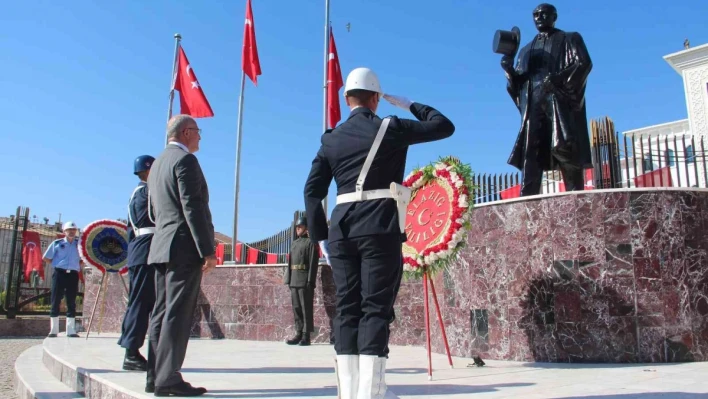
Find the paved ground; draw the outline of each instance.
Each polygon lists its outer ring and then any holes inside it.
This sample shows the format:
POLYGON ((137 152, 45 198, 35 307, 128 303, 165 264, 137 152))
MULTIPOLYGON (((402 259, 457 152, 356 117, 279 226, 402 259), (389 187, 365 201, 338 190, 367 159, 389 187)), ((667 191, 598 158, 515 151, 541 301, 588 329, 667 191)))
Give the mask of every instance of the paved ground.
MULTIPOLYGON (((541 399, 550 398, 635 399, 676 398, 695 399, 708 397, 708 362, 673 364, 551 364, 496 361, 489 360, 484 368, 466 367, 472 359, 453 358, 455 369, 450 370, 445 356, 433 355, 434 379, 429 383, 426 374, 426 354, 423 348, 393 346, 387 378, 391 388, 401 399, 464 398, 508 398, 541 399)), ((276 398, 280 399, 309 398, 332 398, 337 397, 333 364, 333 348, 329 345, 314 345, 310 347, 291 347, 279 342, 263 342, 228 340, 197 340, 190 341, 183 372, 185 379, 197 386, 206 386, 210 391, 207 396, 224 398, 276 398)), ((43 347, 63 362, 82 368, 103 384, 117 385, 136 398, 150 398, 144 393, 145 373, 121 371, 122 352, 116 344, 116 338, 105 334, 95 338, 46 340, 43 347)))
POLYGON ((14 399, 16 396, 14 392, 14 385, 13 381, 15 361, 20 354, 27 349, 32 346, 38 345, 42 343, 43 337, 33 338, 29 338, 23 337, 19 338, 9 337, 0 337, 0 398, 14 399))

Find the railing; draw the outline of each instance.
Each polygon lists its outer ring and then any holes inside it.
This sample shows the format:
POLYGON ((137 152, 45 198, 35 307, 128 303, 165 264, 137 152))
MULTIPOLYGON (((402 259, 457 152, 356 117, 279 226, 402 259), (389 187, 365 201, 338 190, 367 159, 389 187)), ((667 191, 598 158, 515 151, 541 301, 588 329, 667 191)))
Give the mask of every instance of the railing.
POLYGON ((290 226, 264 239, 248 243, 238 243, 236 250, 236 260, 232 256, 232 245, 227 243, 218 245, 223 245, 224 255, 224 260, 234 262, 237 264, 266 264, 287 263, 287 257, 290 251, 290 247, 295 235, 295 224, 298 218, 305 213, 302 211, 295 211, 290 226))
MULTIPOLYGON (((708 188, 708 161, 706 151, 708 144, 706 137, 687 134, 679 134, 650 137, 620 135, 616 132, 608 133, 608 128, 613 128, 611 122, 592 131, 592 150, 594 167, 585 171, 586 189, 603 189, 641 187, 691 187, 708 188)), ((521 174, 517 172, 502 174, 481 174, 473 177, 474 191, 474 203, 478 204, 518 197, 521 183, 521 174)), ((565 191, 562 176, 559 171, 544 172, 541 194, 557 193, 565 191)))

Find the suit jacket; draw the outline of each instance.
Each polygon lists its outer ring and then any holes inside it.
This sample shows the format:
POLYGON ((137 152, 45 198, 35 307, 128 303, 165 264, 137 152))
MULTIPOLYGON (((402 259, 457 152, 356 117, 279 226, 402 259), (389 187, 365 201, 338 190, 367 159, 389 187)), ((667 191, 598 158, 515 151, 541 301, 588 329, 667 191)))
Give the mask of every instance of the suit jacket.
POLYGON ((176 262, 188 264, 203 262, 203 258, 215 254, 214 228, 208 202, 209 196, 207 184, 196 156, 185 151, 179 147, 169 144, 153 164, 148 179, 150 201, 154 211, 156 231, 153 237, 148 259, 149 263, 161 263, 176 262))
POLYGON ((307 287, 316 288, 316 280, 319 263, 319 247, 311 240, 307 237, 298 237, 292 244, 288 261, 288 266, 285 275, 285 284, 292 288, 303 288, 307 287), (304 269, 299 268, 292 270, 292 266, 304 266, 304 269))
MULTIPOLYGON (((312 240, 318 241, 326 239, 333 241, 362 236, 380 234, 401 234, 395 200, 388 198, 336 205, 332 212, 329 229, 321 202, 327 194, 332 178, 337 183, 337 195, 354 192, 359 174, 383 120, 367 108, 360 107, 353 110, 347 120, 321 137, 321 145, 314 160, 305 185, 304 194, 309 233, 312 240)), ((451 121, 434 108, 414 102, 409 109, 418 120, 402 119, 393 116, 364 183, 363 190, 389 189, 391 182, 402 183, 404 177, 407 152, 410 145, 440 140, 451 136, 455 129, 451 121)))
MULTIPOLYGON (((585 168, 593 167, 586 112, 585 93, 587 80, 592 68, 592 62, 582 36, 576 32, 565 32, 555 28, 549 35, 543 52, 553 88, 549 96, 551 100, 555 117, 551 122, 551 141, 548 148, 542 149, 538 157, 543 170, 559 169, 556 160, 585 168)), ((520 112, 522 120, 515 144, 508 160, 509 164, 523 170, 525 149, 529 133, 528 112, 531 89, 529 78, 531 57, 536 37, 520 50, 514 74, 507 75, 507 90, 520 112)))
POLYGON ((128 249, 127 266, 129 267, 147 264, 152 239, 154 235, 148 234, 136 237, 130 220, 135 223, 135 228, 144 228, 156 226, 149 220, 147 208, 148 204, 147 186, 145 182, 140 182, 138 188, 129 204, 128 249))

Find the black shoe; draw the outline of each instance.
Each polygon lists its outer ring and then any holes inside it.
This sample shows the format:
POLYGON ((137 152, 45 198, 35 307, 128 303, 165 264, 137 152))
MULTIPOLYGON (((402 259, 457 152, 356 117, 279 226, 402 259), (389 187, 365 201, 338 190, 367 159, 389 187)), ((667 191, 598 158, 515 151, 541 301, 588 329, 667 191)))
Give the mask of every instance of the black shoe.
POLYGON ((71 334, 67 336, 73 338, 77 338, 80 336, 77 334, 71 334))
POLYGON ((131 356, 126 355, 123 363, 123 369, 131 371, 147 371, 147 360, 143 356, 139 354, 131 356))
POLYGON ((309 346, 311 343, 311 339, 310 341, 309 333, 308 336, 304 338, 299 342, 299 346, 309 346))
POLYGON ((147 393, 154 393, 155 391, 155 386, 154 381, 148 381, 146 382, 145 391, 147 393))
POLYGON ((206 388, 200 387, 193 387, 188 383, 183 381, 183 382, 173 385, 165 387, 155 387, 154 392, 154 396, 159 397, 164 397, 172 395, 177 396, 183 397, 194 396, 200 396, 207 392, 206 388))
POLYGON ((51 338, 56 338, 57 336, 57 334, 48 334, 48 336, 46 337, 51 338))
POLYGON ((302 334, 297 334, 296 336, 286 341, 286 344, 291 345, 295 345, 299 344, 302 340, 303 339, 302 334))

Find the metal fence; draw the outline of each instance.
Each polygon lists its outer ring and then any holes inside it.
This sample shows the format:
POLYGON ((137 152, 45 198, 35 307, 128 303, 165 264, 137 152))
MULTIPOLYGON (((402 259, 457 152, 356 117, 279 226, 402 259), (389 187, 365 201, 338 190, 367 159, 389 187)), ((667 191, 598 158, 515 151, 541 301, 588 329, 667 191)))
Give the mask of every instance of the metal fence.
MULTIPOLYGON (((706 152, 708 141, 705 136, 696 136, 689 134, 679 134, 656 136, 622 135, 615 131, 611 120, 607 119, 597 122, 593 121, 591 133, 593 168, 585 171, 586 189, 604 189, 642 187, 687 187, 708 188, 708 159, 706 152)), ((473 196, 475 204, 497 201, 518 197, 521 183, 521 174, 517 172, 502 174, 482 174, 473 176, 473 183, 476 187, 473 196)), ((564 192, 564 186, 561 173, 557 170, 544 173, 541 194, 564 192)))
MULTIPOLYGON (((42 264, 43 277, 36 271, 25 274, 25 266, 22 252, 25 248, 24 235, 27 231, 36 232, 40 238, 40 246, 39 250, 43 253, 51 242, 58 238, 59 234, 55 226, 50 226, 45 218, 45 224, 37 223, 36 217, 31 217, 29 208, 18 207, 14 215, 0 218, 0 286, 2 290, 0 294, 0 313, 6 314, 9 319, 19 315, 45 315, 49 314, 52 269, 50 265, 42 264)), ((80 283, 77 298, 77 314, 81 315, 82 309, 84 285, 80 283)), ((66 306, 63 301, 59 311, 66 312, 66 306)))
POLYGON ((295 224, 298 218, 305 213, 302 211, 295 211, 292 221, 288 227, 266 238, 254 242, 237 244, 236 253, 236 260, 232 255, 232 245, 227 243, 223 244, 224 248, 224 259, 239 264, 251 263, 249 264, 262 264, 287 263, 287 255, 289 254, 291 244, 295 237, 295 224), (253 249, 257 250, 256 259, 249 259, 249 249, 253 249))

